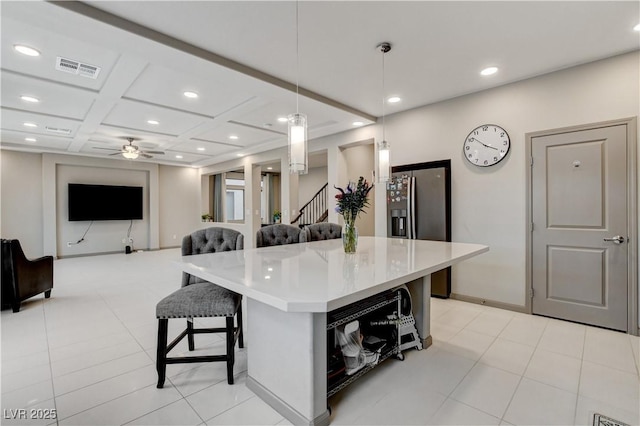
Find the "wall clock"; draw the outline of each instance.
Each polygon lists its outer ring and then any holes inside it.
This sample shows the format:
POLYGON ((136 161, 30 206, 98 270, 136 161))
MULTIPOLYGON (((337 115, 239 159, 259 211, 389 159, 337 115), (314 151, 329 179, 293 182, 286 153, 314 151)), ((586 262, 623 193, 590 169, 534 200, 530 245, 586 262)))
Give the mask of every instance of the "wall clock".
POLYGON ((490 124, 486 124, 477 127, 468 134, 463 145, 463 153, 468 162, 476 166, 483 167, 487 167, 492 166, 500 162, 508 154, 510 147, 510 138, 506 131, 500 126, 490 124))

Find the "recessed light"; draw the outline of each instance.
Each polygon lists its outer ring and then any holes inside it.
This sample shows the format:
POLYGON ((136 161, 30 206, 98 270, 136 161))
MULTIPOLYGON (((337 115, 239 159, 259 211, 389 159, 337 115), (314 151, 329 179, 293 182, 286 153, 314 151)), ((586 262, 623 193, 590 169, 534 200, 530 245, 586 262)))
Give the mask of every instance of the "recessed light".
POLYGON ((392 96, 387 99, 387 102, 392 103, 397 103, 401 101, 401 98, 397 96, 392 96))
POLYGON ((159 125, 159 122, 156 120, 147 120, 147 123, 153 125, 159 125))
POLYGON ((278 117, 277 121, 283 123, 287 122, 288 120, 288 118, 286 117, 278 117))
POLYGON ((25 141, 30 142, 37 142, 37 139, 32 137, 27 137, 26 136, 25 141))
POLYGON ((200 151, 205 151, 205 148, 203 147, 198 147, 197 150, 200 151))
POLYGON ((25 55, 35 57, 40 55, 39 51, 33 48, 23 45, 13 45, 14 49, 18 52, 25 55))
POLYGON ((230 134, 229 139, 233 140, 237 140, 240 138, 236 135, 231 135, 230 134))
POLYGON ((365 123, 361 121, 355 121, 351 124, 354 126, 361 126, 365 123))
POLYGON ((19 98, 22 99, 24 101, 32 103, 37 103, 41 101, 37 98, 32 96, 25 95, 23 95, 19 98))
POLYGON ((481 75, 486 76, 492 75, 496 73, 497 73, 498 69, 497 67, 490 67, 483 69, 480 73, 481 75))
POLYGON ((182 93, 184 94, 183 95, 188 98, 198 98, 198 93, 191 91, 186 91, 182 93))
POLYGON ((245 155, 242 153, 238 153, 237 155, 238 157, 242 157, 245 155))
POLYGON ((640 33, 640 23, 636 25, 635 25, 633 29, 635 31, 639 31, 640 33))
POLYGON ((267 167, 267 170, 273 170, 273 167, 267 167))
POLYGON ((176 155, 175 158, 180 159, 184 158, 183 157, 182 155, 176 155))
POLYGON ((24 121, 23 126, 28 127, 34 128, 38 127, 37 124, 29 122, 25 122, 24 121))

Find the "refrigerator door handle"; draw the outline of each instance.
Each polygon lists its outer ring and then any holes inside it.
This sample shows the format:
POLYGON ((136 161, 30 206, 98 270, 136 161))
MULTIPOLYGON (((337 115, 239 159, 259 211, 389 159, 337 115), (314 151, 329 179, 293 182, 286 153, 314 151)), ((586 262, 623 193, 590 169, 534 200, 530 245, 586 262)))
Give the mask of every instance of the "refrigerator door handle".
POLYGON ((415 176, 411 178, 412 183, 411 186, 411 200, 412 198, 411 207, 411 217, 412 235, 412 239, 417 239, 416 224, 416 218, 415 214, 416 210, 415 208, 416 202, 416 187, 415 189, 416 182, 416 178, 415 176))
POLYGON ((415 184, 416 182, 415 177, 411 177, 408 179, 407 198, 407 229, 408 227, 407 238, 410 239, 416 239, 415 207, 415 184))
POLYGON ((412 228, 411 223, 411 179, 410 177, 407 181, 407 202, 406 206, 407 210, 406 217, 406 238, 408 239, 412 239, 412 235, 411 232, 412 228))

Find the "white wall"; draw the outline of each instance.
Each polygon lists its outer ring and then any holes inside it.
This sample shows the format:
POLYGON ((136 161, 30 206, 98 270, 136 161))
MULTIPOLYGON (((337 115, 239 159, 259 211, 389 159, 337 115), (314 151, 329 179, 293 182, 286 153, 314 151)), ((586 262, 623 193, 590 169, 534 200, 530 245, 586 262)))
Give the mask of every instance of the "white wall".
POLYGON ((43 217, 42 212, 43 208, 42 187, 42 155, 38 154, 1 150, 0 155, 1 185, 0 190, 0 235, 6 239, 19 239, 22 247, 27 257, 32 258, 54 254, 43 250, 43 217))

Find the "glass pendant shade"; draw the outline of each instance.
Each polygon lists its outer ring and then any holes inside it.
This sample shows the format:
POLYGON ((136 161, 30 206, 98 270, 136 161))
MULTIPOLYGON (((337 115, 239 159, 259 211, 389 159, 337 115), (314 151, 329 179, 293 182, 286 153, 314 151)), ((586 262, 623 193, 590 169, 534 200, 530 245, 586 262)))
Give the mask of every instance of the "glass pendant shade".
POLYGON ((389 181, 390 175, 390 149, 388 142, 383 140, 383 141, 379 143, 378 150, 378 182, 385 182, 389 181))
POLYGON ((288 115, 288 129, 289 167, 290 173, 307 174, 308 170, 307 133, 307 123, 306 114, 296 113, 288 115))

